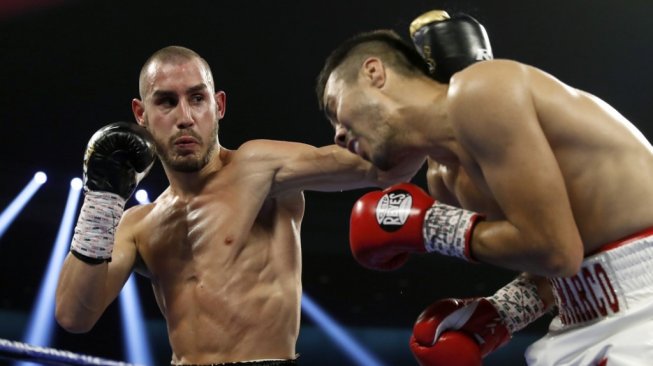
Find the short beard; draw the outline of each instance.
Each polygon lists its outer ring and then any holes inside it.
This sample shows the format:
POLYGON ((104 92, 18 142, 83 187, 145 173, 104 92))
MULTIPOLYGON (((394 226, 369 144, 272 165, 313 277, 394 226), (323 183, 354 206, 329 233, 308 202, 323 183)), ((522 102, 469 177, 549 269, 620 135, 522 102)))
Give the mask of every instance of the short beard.
POLYGON ((174 156, 169 152, 162 156, 160 155, 163 164, 168 167, 172 170, 179 172, 189 173, 196 172, 200 170, 207 165, 211 158, 213 154, 213 148, 209 148, 204 155, 196 159, 189 157, 180 157, 174 156))
POLYGON ((388 154, 387 143, 383 143, 376 146, 375 151, 373 155, 369 157, 370 162, 376 167, 384 171, 390 170, 393 166, 393 164, 390 160, 390 154, 388 154))
MULTIPOLYGON (((369 158, 369 161, 376 167, 382 170, 387 171, 394 167, 396 158, 396 151, 393 153, 395 143, 396 134, 402 132, 394 131, 387 124, 376 127, 378 128, 373 133, 373 140, 376 140, 376 144, 372 146, 369 158)), ((371 113, 374 112, 377 120, 384 120, 378 110, 372 110, 371 113)))
POLYGON ((165 143, 156 140, 156 147, 157 153, 164 166, 178 172, 190 173, 199 171, 207 165, 213 156, 217 144, 218 124, 219 120, 217 118, 214 125, 206 152, 201 156, 197 158, 193 156, 180 156, 174 155, 172 147, 174 147, 174 140, 182 136, 191 136, 199 141, 200 145, 204 147, 203 140, 198 134, 191 130, 181 130, 172 137, 165 143))

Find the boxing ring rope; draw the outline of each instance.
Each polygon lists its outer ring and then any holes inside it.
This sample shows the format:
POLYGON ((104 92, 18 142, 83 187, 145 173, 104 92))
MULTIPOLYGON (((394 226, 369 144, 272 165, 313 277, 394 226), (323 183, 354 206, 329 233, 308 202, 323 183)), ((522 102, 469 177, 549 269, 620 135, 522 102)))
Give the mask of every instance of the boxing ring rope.
POLYGON ((97 357, 75 353, 68 351, 44 347, 36 346, 20 342, 3 339, 0 338, 0 359, 6 359, 40 363, 50 365, 87 365, 110 366, 140 366, 132 364, 104 359, 97 357))

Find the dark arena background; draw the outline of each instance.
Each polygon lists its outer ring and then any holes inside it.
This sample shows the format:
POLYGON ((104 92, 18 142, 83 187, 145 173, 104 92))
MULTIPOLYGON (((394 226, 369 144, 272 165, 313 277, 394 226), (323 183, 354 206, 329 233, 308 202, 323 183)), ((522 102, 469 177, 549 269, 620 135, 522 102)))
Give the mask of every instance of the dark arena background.
MULTIPOLYGON (((651 86, 653 79, 653 31, 650 26, 653 2, 643 0, 545 1, 433 1, 347 0, 310 1, 28 0, 0 0, 0 210, 7 208, 40 170, 48 177, 0 235, 0 338, 30 343, 29 331, 36 323, 39 334, 49 333, 48 347, 115 360, 129 361, 131 352, 151 352, 151 365, 168 365, 171 355, 164 322, 147 280, 136 275, 129 308, 136 319, 129 320, 118 298, 90 333, 78 335, 66 333, 53 321, 52 290, 58 274, 47 270, 62 260, 53 254, 59 237, 69 235, 70 226, 61 226, 72 178, 81 177, 83 152, 90 135, 104 124, 120 120, 133 121, 130 103, 138 94, 138 73, 145 59, 158 48, 174 44, 193 48, 211 64, 218 88, 227 92, 227 113, 220 125, 220 143, 234 149, 247 140, 260 138, 298 141, 320 146, 332 143, 333 130, 318 108, 314 91, 315 79, 329 51, 346 38, 360 31, 391 27, 408 40, 408 26, 413 18, 430 9, 470 13, 487 28, 496 58, 514 59, 537 66, 571 85, 600 96, 630 119, 649 139, 653 137, 651 86), (141 331, 131 326, 142 321, 141 331)), ((413 323, 423 308, 438 298, 488 296, 513 278, 515 273, 480 264, 474 265, 436 255, 413 257, 403 269, 385 273, 366 270, 353 261, 348 244, 349 213, 354 201, 367 190, 338 193, 306 192, 306 213, 303 226, 303 288, 311 303, 323 310, 336 328, 330 328, 304 310, 297 348, 302 365, 416 365, 407 345, 413 323)), ((552 316, 546 316, 516 335, 510 343, 485 359, 485 365, 524 365, 523 352, 527 345, 545 333, 552 316)), ((140 185, 154 198, 168 185, 159 163, 140 185)), ((423 173, 413 181, 425 188, 423 173)), ((75 219, 80 205, 71 207, 75 219)))

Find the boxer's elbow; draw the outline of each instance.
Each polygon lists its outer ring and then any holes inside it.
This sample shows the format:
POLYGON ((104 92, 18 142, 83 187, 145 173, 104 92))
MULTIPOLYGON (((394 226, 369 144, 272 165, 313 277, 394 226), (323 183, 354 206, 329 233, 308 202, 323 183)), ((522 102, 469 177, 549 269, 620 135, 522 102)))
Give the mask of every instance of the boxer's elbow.
POLYGON ((557 249, 548 248, 548 250, 545 249, 539 256, 538 262, 541 264, 541 270, 542 274, 548 277, 569 277, 577 274, 580 270, 583 258, 582 251, 568 248, 557 249))
POLYGON ((533 230, 520 230, 521 238, 520 236, 521 243, 526 243, 524 247, 529 258, 529 261, 535 270, 531 271, 526 268, 524 269, 549 278, 556 277, 569 277, 577 274, 580 269, 583 259, 583 244, 578 233, 572 230, 553 230, 550 226, 546 230, 544 226, 533 230))
POLYGON ((71 333, 84 333, 88 332, 93 328, 95 321, 90 319, 88 316, 84 316, 73 310, 73 308, 57 301, 55 312, 55 318, 57 322, 62 328, 71 333))

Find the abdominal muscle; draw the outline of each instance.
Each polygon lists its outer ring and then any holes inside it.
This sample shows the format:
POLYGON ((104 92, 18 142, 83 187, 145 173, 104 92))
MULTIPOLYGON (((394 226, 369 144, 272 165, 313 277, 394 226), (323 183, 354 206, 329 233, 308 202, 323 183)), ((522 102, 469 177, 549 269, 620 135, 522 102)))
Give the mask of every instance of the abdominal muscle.
POLYGON ((220 280, 207 271, 204 275, 185 279, 182 283, 176 284, 167 304, 166 314, 170 341, 174 352, 173 359, 174 363, 205 363, 230 362, 270 358, 293 358, 299 323, 299 301, 301 288, 288 276, 279 276, 269 273, 261 278, 254 273, 237 274, 233 271, 231 278, 220 280))
MULTIPOLYGON (((158 217, 154 208, 151 223, 156 222, 157 230, 147 230, 150 234, 138 248, 149 271, 156 299, 167 323, 169 338, 173 353, 172 360, 174 364, 193 363, 217 363, 264 359, 290 359, 295 357, 295 344, 299 330, 301 287, 301 256, 299 238, 299 220, 289 212, 273 207, 263 208, 252 227, 240 226, 237 220, 246 214, 231 215, 222 208, 221 215, 209 215, 212 225, 202 225, 202 236, 193 236, 193 220, 179 219, 176 214, 169 217, 158 217), (228 221, 222 217, 232 217, 228 221)), ((182 215, 187 218, 193 215, 182 215)))

